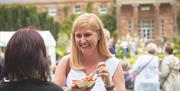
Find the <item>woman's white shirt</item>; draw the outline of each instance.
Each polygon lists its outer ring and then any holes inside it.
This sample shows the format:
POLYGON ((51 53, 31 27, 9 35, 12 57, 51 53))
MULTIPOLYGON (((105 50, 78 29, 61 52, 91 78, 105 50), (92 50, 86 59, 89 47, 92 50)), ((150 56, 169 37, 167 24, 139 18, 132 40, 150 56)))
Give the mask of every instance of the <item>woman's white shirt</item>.
MULTIPOLYGON (((76 70, 71 68, 67 77, 66 84, 67 87, 70 88, 72 87, 72 80, 80 80, 86 77, 87 75, 81 70, 76 70)), ((108 68, 108 70, 110 74, 110 79, 112 82, 112 78, 118 66, 119 62, 119 60, 117 58, 113 57, 109 58, 105 61, 105 63, 108 68)), ((91 90, 92 91, 106 91, 106 88, 105 90, 103 79, 102 81, 101 77, 99 77, 96 79, 95 84, 91 90)), ((96 76, 98 74, 94 75, 94 77, 98 77, 96 76)))

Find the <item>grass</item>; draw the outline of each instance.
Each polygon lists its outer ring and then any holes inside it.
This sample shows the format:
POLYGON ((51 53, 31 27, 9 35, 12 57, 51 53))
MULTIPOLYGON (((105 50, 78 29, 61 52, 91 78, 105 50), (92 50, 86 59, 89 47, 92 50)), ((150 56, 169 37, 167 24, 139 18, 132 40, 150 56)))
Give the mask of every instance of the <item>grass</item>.
POLYGON ((128 89, 125 91, 134 91, 132 89, 128 89))

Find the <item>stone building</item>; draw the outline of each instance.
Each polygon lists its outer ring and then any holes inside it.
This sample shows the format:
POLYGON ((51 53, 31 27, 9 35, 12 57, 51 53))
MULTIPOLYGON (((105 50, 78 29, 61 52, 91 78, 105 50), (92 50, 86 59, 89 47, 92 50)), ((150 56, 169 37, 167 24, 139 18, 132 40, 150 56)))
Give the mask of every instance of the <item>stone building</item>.
POLYGON ((177 13, 178 12, 180 11, 180 0, 116 0, 116 6, 117 12, 116 10, 117 18, 117 29, 122 37, 126 37, 127 35, 129 36, 138 38, 145 41, 151 41, 162 42, 166 39, 171 39, 175 36, 176 36, 177 29, 177 25, 176 21, 177 13))
POLYGON ((176 19, 178 11, 179 13, 180 11, 180 0, 0 0, 0 4, 33 4, 37 6, 38 13, 39 12, 46 11, 50 16, 54 17, 55 20, 61 22, 65 20, 66 18, 75 13, 79 14, 82 13, 87 12, 86 10, 87 6, 90 2, 92 3, 92 7, 93 13, 98 14, 102 14, 107 13, 111 14, 114 4, 116 7, 117 29, 119 32, 121 38, 124 37, 129 36, 138 38, 142 40, 149 41, 153 41, 162 42, 166 39, 171 39, 176 36, 177 32, 178 32, 177 27, 176 19))

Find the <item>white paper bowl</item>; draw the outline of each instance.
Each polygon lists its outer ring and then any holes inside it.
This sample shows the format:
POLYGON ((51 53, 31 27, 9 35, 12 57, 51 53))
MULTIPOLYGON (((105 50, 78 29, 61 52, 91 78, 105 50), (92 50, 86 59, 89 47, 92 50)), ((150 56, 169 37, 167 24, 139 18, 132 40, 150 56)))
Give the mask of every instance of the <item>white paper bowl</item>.
POLYGON ((81 81, 77 83, 77 85, 79 88, 84 87, 90 87, 96 82, 94 81, 81 81))

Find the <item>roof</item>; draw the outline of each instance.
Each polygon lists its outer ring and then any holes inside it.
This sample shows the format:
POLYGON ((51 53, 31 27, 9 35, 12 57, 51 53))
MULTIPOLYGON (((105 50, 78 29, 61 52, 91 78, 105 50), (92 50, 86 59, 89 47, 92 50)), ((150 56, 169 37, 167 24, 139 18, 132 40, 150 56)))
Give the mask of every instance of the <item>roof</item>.
MULTIPOLYGON (((51 47, 49 46, 55 47, 56 46, 56 42, 54 38, 50 32, 51 31, 38 31, 43 38, 45 43, 46 47, 51 47)), ((8 42, 11 37, 15 32, 16 31, 0 31, 0 47, 6 47, 8 42)))
POLYGON ((59 3, 63 3, 72 2, 70 3, 79 2, 104 2, 104 1, 108 2, 112 2, 114 0, 0 0, 0 4, 38 4, 47 3, 45 4, 49 3, 47 4, 52 3, 56 4, 59 3))
POLYGON ((19 4, 17 3, 23 4, 27 4, 40 3, 56 3, 61 1, 65 1, 63 0, 0 0, 0 3, 3 4, 19 4))

